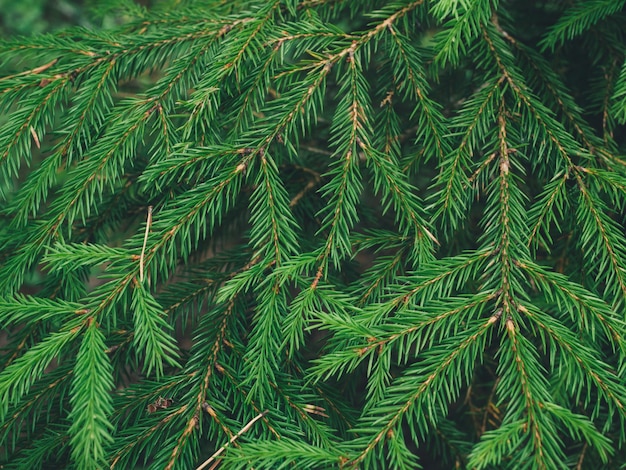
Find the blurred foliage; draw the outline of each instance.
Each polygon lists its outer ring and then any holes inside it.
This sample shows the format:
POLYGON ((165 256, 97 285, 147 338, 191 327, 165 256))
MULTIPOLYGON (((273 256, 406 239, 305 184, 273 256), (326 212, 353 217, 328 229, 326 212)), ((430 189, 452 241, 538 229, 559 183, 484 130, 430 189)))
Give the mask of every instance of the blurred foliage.
POLYGON ((23 0, 19 1, 11 0, 0 0, 0 31, 3 36, 38 34, 65 27, 78 25, 86 27, 93 27, 93 15, 89 16, 84 2, 80 0, 23 0))
MULTIPOLYGON (((118 25, 125 20, 117 16, 114 12, 119 1, 87 0, 0 0, 0 36, 31 35, 45 33, 76 26, 92 29, 108 29, 118 25)), ((139 7, 165 4, 170 5, 178 2, 172 2, 140 0, 134 2, 139 7)))

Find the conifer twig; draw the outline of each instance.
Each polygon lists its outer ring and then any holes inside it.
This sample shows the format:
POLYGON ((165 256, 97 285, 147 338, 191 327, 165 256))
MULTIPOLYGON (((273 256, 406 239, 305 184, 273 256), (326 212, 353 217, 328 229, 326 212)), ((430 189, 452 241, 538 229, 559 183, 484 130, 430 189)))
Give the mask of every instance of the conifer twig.
POLYGON ((263 417, 269 412, 266 410, 257 415, 251 420, 235 435, 225 444, 219 449, 208 459, 195 469, 198 470, 202 470, 208 466, 212 462, 233 442, 250 429, 254 423, 263 417))

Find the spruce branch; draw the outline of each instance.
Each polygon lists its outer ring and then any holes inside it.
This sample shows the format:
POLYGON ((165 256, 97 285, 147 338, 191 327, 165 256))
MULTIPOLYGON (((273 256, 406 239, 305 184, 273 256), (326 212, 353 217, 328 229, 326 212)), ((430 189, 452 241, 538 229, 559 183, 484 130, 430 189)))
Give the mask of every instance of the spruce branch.
POLYGON ((78 335, 83 324, 83 320, 71 322, 74 326, 52 334, 31 348, 7 367, 0 374, 0 397, 2 397, 2 406, 0 406, 0 421, 5 419, 9 405, 18 403, 29 390, 32 385, 43 373, 52 360, 56 358, 78 335))
POLYGON ((423 364, 419 371, 414 368, 409 369, 408 374, 418 374, 418 387, 414 389, 414 380, 399 379, 389 387, 386 396, 380 405, 393 405, 392 411, 385 412, 386 407, 380 407, 383 415, 377 416, 379 412, 373 411, 363 416, 361 432, 365 437, 359 439, 366 444, 358 454, 350 460, 349 465, 354 468, 364 462, 368 462, 375 458, 372 452, 379 446, 388 441, 389 451, 397 451, 396 460, 404 465, 412 465, 412 458, 407 458, 405 445, 396 441, 403 436, 399 432, 398 425, 408 412, 411 417, 410 426, 425 431, 428 422, 420 410, 426 409, 433 420, 441 413, 438 396, 441 392, 449 398, 458 394, 458 390, 468 371, 463 369, 461 357, 466 358, 468 354, 474 358, 480 349, 486 334, 499 319, 493 315, 485 322, 475 323, 457 338, 449 338, 449 342, 456 345, 451 352, 444 347, 438 348, 438 354, 431 355, 427 364, 423 364), (451 383, 443 379, 444 374, 452 378, 451 383), (397 447, 393 445, 395 440, 397 447))
POLYGON ((541 42, 540 46, 545 49, 554 49, 564 43, 566 39, 573 39, 592 27, 601 20, 609 16, 622 10, 625 2, 621 0, 614 1, 602 0, 593 0, 584 2, 577 2, 568 9, 566 11, 555 25, 550 28, 541 42))
POLYGON ((109 420, 112 410, 112 400, 109 392, 113 388, 112 371, 110 363, 105 353, 104 335, 100 332, 95 322, 90 318, 81 342, 81 346, 77 356, 76 365, 73 376, 71 404, 73 408, 68 417, 73 422, 69 429, 71 437, 72 457, 78 466, 85 469, 100 468, 106 461, 106 453, 105 448, 112 440, 110 433, 112 427, 109 420))

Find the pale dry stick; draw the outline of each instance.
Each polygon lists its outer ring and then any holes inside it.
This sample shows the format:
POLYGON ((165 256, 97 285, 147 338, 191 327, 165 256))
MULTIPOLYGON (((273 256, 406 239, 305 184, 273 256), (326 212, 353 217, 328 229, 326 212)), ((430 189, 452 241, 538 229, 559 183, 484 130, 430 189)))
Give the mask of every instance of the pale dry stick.
POLYGON ((144 284, 143 283, 144 279, 144 262, 145 250, 147 243, 150 228, 152 220, 152 214, 153 206, 149 206, 148 211, 144 239, 141 253, 140 258, 140 283, 144 284))
POLYGON ((34 141, 37 148, 40 149, 41 147, 39 139, 37 134, 33 126, 29 126, 31 135, 32 135, 34 141))
POLYGON ((33 74, 38 74, 43 72, 53 66, 57 63, 59 59, 57 58, 48 63, 38 67, 8 76, 0 78, 0 80, 6 80, 11 79, 22 76, 33 74))
POLYGON ((243 434, 249 430, 255 422, 265 416, 268 413, 268 409, 260 413, 245 425, 236 435, 232 436, 230 440, 219 449, 208 459, 195 469, 198 470, 202 470, 208 466, 212 462, 233 442, 243 434))

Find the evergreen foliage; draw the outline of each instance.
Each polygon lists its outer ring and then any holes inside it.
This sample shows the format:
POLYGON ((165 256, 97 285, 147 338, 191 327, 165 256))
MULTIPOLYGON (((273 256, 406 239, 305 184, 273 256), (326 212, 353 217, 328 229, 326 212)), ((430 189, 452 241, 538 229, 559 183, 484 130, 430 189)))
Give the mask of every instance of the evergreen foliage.
POLYGON ((599 469, 625 466, 626 416, 626 162, 625 158, 626 74, 623 0, 408 0, 186 1, 144 9, 129 1, 106 2, 107 12, 125 19, 118 29, 95 31, 81 28, 2 41, 0 160, 0 325, 4 335, 0 365, 0 444, 2 468, 323 468, 599 469))

